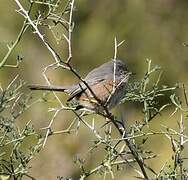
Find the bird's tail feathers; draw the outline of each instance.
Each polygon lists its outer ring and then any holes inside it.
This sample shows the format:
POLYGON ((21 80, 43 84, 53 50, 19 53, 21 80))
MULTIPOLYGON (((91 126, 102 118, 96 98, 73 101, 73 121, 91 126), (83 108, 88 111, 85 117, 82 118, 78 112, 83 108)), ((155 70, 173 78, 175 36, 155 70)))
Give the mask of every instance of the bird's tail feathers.
POLYGON ((32 84, 27 86, 29 87, 28 88, 32 90, 43 90, 52 91, 56 91, 67 92, 68 94, 68 87, 64 86, 60 86, 50 85, 44 85, 32 84))

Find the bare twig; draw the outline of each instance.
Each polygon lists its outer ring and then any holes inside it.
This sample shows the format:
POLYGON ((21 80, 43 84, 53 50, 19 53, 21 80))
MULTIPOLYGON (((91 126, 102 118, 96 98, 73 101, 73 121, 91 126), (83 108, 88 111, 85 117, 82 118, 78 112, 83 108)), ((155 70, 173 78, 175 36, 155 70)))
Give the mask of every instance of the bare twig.
MULTIPOLYGON (((15 67, 10 65, 5 65, 5 64, 8 59, 8 58, 17 45, 20 41, 22 37, 28 26, 27 21, 28 20, 25 20, 19 33, 16 39, 13 44, 9 45, 7 45, 8 47, 8 51, 1 62, 0 63, 0 69, 4 66, 11 67, 15 67)), ((17 62, 18 64, 18 61, 17 62)))

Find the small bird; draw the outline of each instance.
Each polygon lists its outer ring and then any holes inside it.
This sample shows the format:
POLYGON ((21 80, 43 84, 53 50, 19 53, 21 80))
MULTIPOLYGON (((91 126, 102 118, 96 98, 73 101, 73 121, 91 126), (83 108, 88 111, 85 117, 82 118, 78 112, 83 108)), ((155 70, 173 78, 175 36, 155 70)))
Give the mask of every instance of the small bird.
POLYGON ((76 110, 83 108, 94 111, 98 112, 101 111, 101 105, 105 106, 109 109, 111 109, 117 105, 125 95, 129 77, 132 73, 128 71, 128 69, 124 62, 121 60, 111 60, 107 62, 94 69, 90 72, 87 75, 83 80, 85 82, 80 82, 76 84, 70 86, 42 85, 29 85, 28 87, 32 90, 42 90, 55 91, 59 91, 67 93, 70 97, 67 101, 73 100, 73 99, 77 101, 78 103, 78 107, 77 105, 76 110))

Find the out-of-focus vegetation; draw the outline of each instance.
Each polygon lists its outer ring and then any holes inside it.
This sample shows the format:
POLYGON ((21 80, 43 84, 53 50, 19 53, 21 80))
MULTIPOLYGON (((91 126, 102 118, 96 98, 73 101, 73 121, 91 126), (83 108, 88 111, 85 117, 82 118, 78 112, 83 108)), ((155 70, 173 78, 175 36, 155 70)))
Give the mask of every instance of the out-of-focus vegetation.
MULTIPOLYGON (((136 73, 131 82, 139 81, 147 69, 146 61, 147 57, 164 68, 160 83, 173 86, 178 82, 185 84, 185 90, 187 84, 188 48, 182 44, 188 41, 188 24, 186 21, 188 17, 188 0, 157 0, 159 1, 151 0, 126 0, 112 1, 114 0, 102 1, 83 0, 81 1, 75 1, 76 7, 73 12, 74 29, 72 35, 72 63, 79 73, 84 76, 90 70, 97 65, 102 63, 113 57, 114 53, 114 37, 120 40, 125 39, 126 43, 119 48, 118 53, 118 58, 122 59, 127 63, 130 70, 136 73)), ((88 170, 94 168, 103 157, 105 151, 102 147, 93 153, 84 154, 88 149, 94 136, 87 128, 81 125, 76 133, 58 135, 49 137, 44 147, 36 157, 29 162, 31 166, 30 174, 37 179, 55 179, 70 176, 74 179, 78 179, 81 173, 79 166, 83 163, 81 159, 84 159, 88 170)), ((170 134, 177 133, 169 128, 178 129, 182 131, 182 127, 187 126, 186 118, 183 126, 180 114, 176 113, 169 118, 174 109, 167 108, 160 116, 156 116, 154 120, 149 123, 145 130, 152 130, 152 132, 157 132, 164 128, 165 132, 164 134, 153 135, 147 139, 141 137, 137 143, 142 146, 141 149, 150 150, 155 154, 160 155, 155 159, 146 161, 155 171, 160 172, 164 164, 168 163, 158 176, 163 177, 170 174, 175 177, 177 166, 181 172, 181 167, 188 168, 181 162, 176 162, 183 151, 184 158, 188 154, 187 150, 181 146, 182 140, 171 136, 164 137, 167 130, 170 134), (181 120, 178 128, 176 120, 181 120), (143 139, 146 143, 142 144, 143 139)), ((5 65, 13 65, 22 60, 17 68, 6 67, 0 68, 0 85, 4 90, 18 73, 20 78, 29 83, 44 83, 46 82, 42 73, 45 67, 53 62, 53 58, 40 39, 37 35, 33 33, 33 29, 29 27, 24 34, 15 49, 11 53, 5 65)), ((24 17, 14 11, 19 9, 15 1, 8 1, 2 0, 0 8, 1 21, 0 22, 0 53, 1 61, 7 52, 7 44, 11 45, 16 39, 24 21, 24 17)), ((51 101, 45 103, 46 99, 45 95, 42 101, 32 106, 21 114, 15 122, 23 128, 29 119, 39 133, 34 131, 33 127, 27 125, 24 127, 29 127, 23 138, 31 135, 44 134, 46 130, 42 131, 40 128, 46 127, 53 115, 52 112, 48 112, 48 108, 58 107, 58 103, 52 94, 46 94, 51 101)), ((41 28, 41 33, 46 35, 47 39, 51 44, 64 59, 68 56, 68 49, 67 44, 63 39, 61 23, 53 29, 53 33, 47 28, 41 28)), ((47 76, 52 84, 64 85, 71 84, 78 80, 69 72, 58 68, 48 70, 47 76)), ((126 115, 126 124, 133 128, 135 121, 141 121, 141 105, 136 101, 127 102, 121 107, 126 115)), ((70 112, 60 111, 53 125, 55 131, 66 129, 75 116, 70 112)), ((123 171, 117 171, 115 175, 115 179, 134 179, 135 173, 129 165, 125 165, 123 171)), ((170 98, 160 98, 160 104, 166 104, 170 102, 176 105, 177 111, 182 110, 181 104, 175 95, 166 93, 170 98)), ((35 3, 31 13, 33 19, 37 18, 39 11, 44 17, 48 10, 48 6, 35 3)), ((98 128, 105 122, 100 116, 94 117, 98 128)), ((61 12, 67 1, 60 1, 60 7, 57 12, 61 12)), ((33 93, 34 103, 37 98, 42 96, 41 92, 33 93)), ((67 97, 60 93, 58 95, 64 103, 67 97)), ((21 1, 28 11, 29 5, 28 1, 21 1)), ((14 121, 9 116, 6 111, 5 116, 6 121, 14 121)), ((26 94, 30 93, 27 88, 23 88, 23 93, 26 94)), ((35 140, 31 138, 31 143, 36 143, 36 139, 40 140, 39 135, 35 140)), ((101 177, 97 175, 94 175, 89 178, 94 179, 101 177)), ((12 153, 12 161, 16 157, 12 153)), ((24 148, 27 152, 28 143, 24 148)), ((14 134, 18 139, 20 135, 14 134)), ((107 175, 108 179, 112 176, 107 174, 107 175)), ((28 151, 33 152, 31 147, 28 151)), ((4 155, 0 153, 0 158, 4 155)), ((68 17, 68 13, 64 15, 68 17)), ((183 96, 182 92, 179 96, 183 96)))

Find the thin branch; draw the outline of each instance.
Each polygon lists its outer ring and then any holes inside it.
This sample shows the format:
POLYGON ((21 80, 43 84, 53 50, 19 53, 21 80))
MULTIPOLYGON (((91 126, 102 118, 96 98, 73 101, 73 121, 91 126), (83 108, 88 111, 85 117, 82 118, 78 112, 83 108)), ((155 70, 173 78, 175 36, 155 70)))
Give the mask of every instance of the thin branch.
POLYGON ((28 20, 25 20, 19 33, 16 39, 12 45, 8 46, 8 51, 1 62, 0 63, 0 69, 5 66, 11 66, 9 65, 5 65, 5 64, 9 57, 12 52, 20 41, 22 37, 28 26, 27 21, 28 20))
POLYGON ((69 24, 68 29, 68 46, 69 56, 66 62, 69 63, 72 57, 72 49, 71 45, 72 37, 73 24, 72 19, 74 7, 74 0, 72 0, 70 3, 70 7, 71 5, 70 10, 69 21, 68 26, 69 24))

